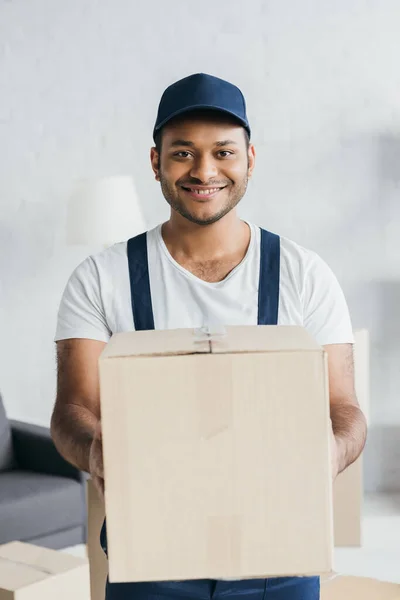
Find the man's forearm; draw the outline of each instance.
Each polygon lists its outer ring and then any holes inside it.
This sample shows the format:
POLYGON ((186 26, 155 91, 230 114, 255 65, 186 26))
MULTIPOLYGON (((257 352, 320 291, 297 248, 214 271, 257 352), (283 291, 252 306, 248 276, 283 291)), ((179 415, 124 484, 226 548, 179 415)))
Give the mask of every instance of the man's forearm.
POLYGON ((95 415, 82 406, 71 404, 67 404, 60 408, 56 409, 53 414, 51 424, 51 435, 56 446, 61 455, 69 462, 79 469, 83 471, 89 472, 89 460, 90 450, 93 439, 94 433, 98 420, 95 415))
POLYGON ((338 473, 342 472, 359 457, 364 447, 367 433, 367 427, 365 417, 363 413, 359 407, 354 405, 336 405, 331 407, 331 417, 334 435, 337 443, 338 465, 338 473))

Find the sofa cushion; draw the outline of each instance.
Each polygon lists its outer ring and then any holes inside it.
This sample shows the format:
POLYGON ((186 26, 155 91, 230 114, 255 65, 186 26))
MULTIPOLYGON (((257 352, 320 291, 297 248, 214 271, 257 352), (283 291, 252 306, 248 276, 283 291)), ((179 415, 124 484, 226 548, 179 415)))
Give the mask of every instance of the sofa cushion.
POLYGON ((12 444, 12 436, 10 423, 6 415, 5 410, 2 399, 1 394, 0 395, 0 472, 12 469, 14 465, 14 460, 12 444))
POLYGON ((15 540, 25 541, 73 527, 84 525, 86 521, 85 492, 82 484, 71 479, 25 471, 14 470, 0 473, 0 544, 15 540))
POLYGON ((78 526, 68 529, 53 533, 49 535, 38 537, 27 540, 30 544, 52 549, 58 550, 87 543, 86 527, 82 526, 78 526))

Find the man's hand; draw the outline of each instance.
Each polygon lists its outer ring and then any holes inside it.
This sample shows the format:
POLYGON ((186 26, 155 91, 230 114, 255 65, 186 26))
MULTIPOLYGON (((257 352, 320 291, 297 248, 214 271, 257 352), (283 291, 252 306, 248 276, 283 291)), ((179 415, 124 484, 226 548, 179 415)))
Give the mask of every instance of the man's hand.
POLYGON ((89 468, 92 480, 102 500, 104 500, 104 473, 103 462, 102 439, 101 422, 98 421, 90 451, 89 460, 89 468))
POLYGON ((330 414, 332 425, 331 443, 332 449, 332 474, 333 478, 343 471, 358 458, 365 444, 367 429, 365 417, 359 406, 355 391, 354 378, 353 349, 351 344, 333 344, 324 346, 328 356, 329 385, 330 397, 330 414))

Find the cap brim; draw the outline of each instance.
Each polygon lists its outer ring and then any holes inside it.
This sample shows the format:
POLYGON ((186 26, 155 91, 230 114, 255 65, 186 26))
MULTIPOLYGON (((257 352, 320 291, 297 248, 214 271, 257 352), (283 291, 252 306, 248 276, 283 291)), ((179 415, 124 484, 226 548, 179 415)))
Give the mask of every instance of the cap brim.
POLYGON ((158 131, 170 121, 177 116, 196 111, 197 110, 210 110, 220 112, 232 116, 236 121, 242 125, 248 133, 250 138, 251 132, 248 122, 247 122, 236 115, 235 113, 224 108, 213 105, 208 105, 200 104, 184 108, 174 112, 165 119, 158 124, 154 129, 153 134, 153 138, 158 131))

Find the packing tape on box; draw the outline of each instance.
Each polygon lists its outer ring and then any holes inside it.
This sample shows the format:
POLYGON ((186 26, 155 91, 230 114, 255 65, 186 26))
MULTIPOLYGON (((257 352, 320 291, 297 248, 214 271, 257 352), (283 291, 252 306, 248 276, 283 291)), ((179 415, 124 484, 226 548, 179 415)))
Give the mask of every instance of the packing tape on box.
MULTIPOLYGON (((200 343, 207 341, 215 341, 217 342, 226 337, 227 333, 225 327, 222 325, 217 324, 213 325, 209 325, 195 328, 193 332, 194 336, 194 341, 200 343)), ((210 350, 211 353, 211 347, 210 350)))
MULTIPOLYGON (((215 386, 215 379, 212 371, 208 372, 200 361, 196 385, 197 392, 198 412, 199 434, 202 439, 209 440, 230 428, 232 424, 232 406, 231 393, 227 393, 226 386, 229 385, 229 381, 224 381, 224 393, 218 394, 210 394, 210 389, 215 386)), ((213 352, 211 342, 215 343, 224 339, 227 334, 225 327, 217 324, 194 329, 193 334, 196 343, 200 343, 209 342, 209 353, 213 352)))

